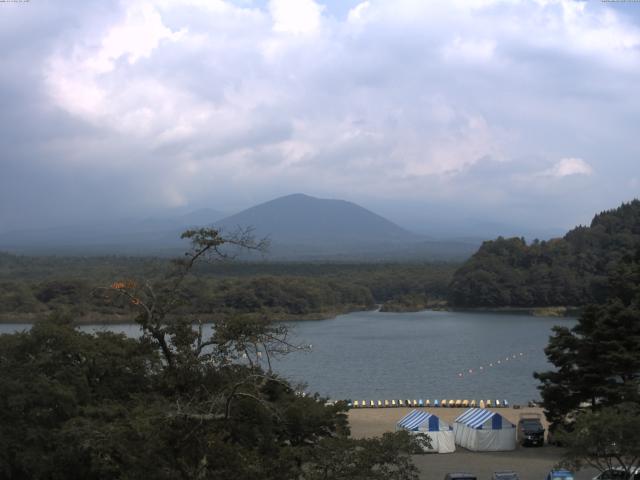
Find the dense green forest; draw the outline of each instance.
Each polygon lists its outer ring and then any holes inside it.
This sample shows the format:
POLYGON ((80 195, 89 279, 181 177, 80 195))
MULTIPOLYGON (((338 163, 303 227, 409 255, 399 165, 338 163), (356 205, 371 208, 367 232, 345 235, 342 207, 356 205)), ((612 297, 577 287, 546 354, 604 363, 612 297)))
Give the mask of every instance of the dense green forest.
MULTIPOLYGON (((446 297, 447 288, 457 264, 349 263, 246 263, 221 261, 197 266, 184 282, 186 299, 179 314, 213 315, 238 313, 264 315, 280 320, 323 318, 348 311, 370 309, 381 303, 384 310, 395 311, 416 310, 441 301, 446 297)), ((131 316, 124 300, 105 299, 98 289, 121 280, 150 281, 163 274, 169 263, 166 259, 135 257, 35 257, 0 254, 0 321, 32 321, 54 311, 66 311, 85 322, 105 322, 128 321, 131 316)))
MULTIPOLYGON (((196 263, 218 254, 215 247, 228 241, 211 228, 188 232, 194 249, 152 281, 142 283, 132 280, 115 282, 103 292, 108 297, 124 300, 142 330, 142 336, 135 339, 111 332, 83 333, 74 328, 77 318, 72 315, 45 315, 28 331, 0 336, 0 478, 47 480, 55 479, 90 480, 154 478, 159 480, 192 479, 417 480, 417 471, 409 456, 429 444, 429 439, 398 432, 371 439, 350 439, 345 402, 330 403, 317 395, 302 395, 297 387, 272 372, 270 358, 300 349, 289 338, 286 324, 241 315, 219 316, 210 335, 194 327, 190 317, 179 314, 180 307, 193 292, 185 286, 196 263)), ((39 296, 51 294, 45 288, 39 296)))
POLYGON ((479 250, 455 273, 448 296, 450 305, 465 307, 503 307, 579 306, 603 301, 607 294, 607 279, 617 267, 621 259, 632 254, 640 243, 640 200, 634 200, 615 209, 597 214, 589 226, 580 226, 568 232, 564 237, 547 241, 535 240, 528 245, 523 238, 502 238, 484 243, 479 250))

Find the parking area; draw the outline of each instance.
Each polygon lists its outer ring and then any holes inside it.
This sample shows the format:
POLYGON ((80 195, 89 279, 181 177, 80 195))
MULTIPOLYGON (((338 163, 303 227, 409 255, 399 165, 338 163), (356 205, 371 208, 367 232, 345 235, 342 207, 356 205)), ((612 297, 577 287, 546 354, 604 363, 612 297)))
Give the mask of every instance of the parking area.
MULTIPOLYGON (((428 454, 414 456, 414 462, 420 471, 420 478, 426 480, 443 480, 446 473, 461 471, 476 474, 478 479, 489 480, 494 471, 511 470, 518 472, 520 480, 544 480, 546 475, 553 466, 559 462, 562 456, 562 449, 555 447, 547 446, 542 447, 521 448, 510 452, 485 452, 479 453, 458 449, 455 453, 447 454, 428 454)), ((595 470, 584 470, 576 473, 575 480, 591 480, 596 474, 595 470)))

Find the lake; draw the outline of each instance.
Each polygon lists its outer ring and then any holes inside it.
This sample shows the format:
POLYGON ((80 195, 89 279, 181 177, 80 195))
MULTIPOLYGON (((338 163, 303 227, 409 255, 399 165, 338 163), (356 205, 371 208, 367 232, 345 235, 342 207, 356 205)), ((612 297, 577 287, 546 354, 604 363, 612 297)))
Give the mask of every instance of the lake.
MULTIPOLYGON (((424 311, 413 313, 372 312, 349 313, 329 320, 288 322, 296 342, 312 345, 311 351, 293 353, 276 362, 274 369, 293 381, 306 381, 310 392, 317 392, 330 398, 373 399, 411 398, 436 399, 507 399, 512 403, 523 403, 540 397, 532 373, 550 368, 543 351, 554 325, 573 326, 575 319, 489 313, 424 311)), ((105 329, 123 332, 130 336, 140 335, 136 325, 82 326, 85 331, 105 329)), ((29 327, 24 325, 0 324, 0 332, 11 332, 29 327)))

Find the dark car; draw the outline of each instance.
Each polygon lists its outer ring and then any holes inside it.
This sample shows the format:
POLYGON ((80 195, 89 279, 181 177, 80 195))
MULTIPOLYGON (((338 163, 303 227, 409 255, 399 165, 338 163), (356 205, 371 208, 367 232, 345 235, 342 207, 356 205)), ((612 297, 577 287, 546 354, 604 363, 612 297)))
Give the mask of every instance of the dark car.
POLYGON ((518 440, 522 446, 543 446, 545 430, 542 424, 540 414, 523 414, 518 423, 518 440))
POLYGON ((477 480, 477 476, 470 473, 460 472, 456 472, 458 473, 447 473, 444 478, 444 480, 477 480))
POLYGON ((519 480, 519 477, 517 473, 513 471, 496 471, 498 472, 494 472, 492 476, 492 480, 519 480))

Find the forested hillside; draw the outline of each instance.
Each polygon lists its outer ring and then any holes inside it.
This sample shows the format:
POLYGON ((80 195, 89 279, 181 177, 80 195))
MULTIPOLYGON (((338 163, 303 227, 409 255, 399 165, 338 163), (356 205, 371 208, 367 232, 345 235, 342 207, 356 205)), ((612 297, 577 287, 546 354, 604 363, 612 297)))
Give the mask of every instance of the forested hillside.
POLYGON ((619 260, 626 255, 631 255, 640 243, 640 201, 636 199, 617 208, 596 215, 589 226, 580 226, 567 233, 563 238, 527 243, 521 238, 501 238, 487 242, 456 272, 450 285, 449 302, 455 306, 468 307, 504 307, 579 306, 604 300, 607 293, 607 278, 617 267, 619 260))
MULTIPOLYGON (((448 284, 457 265, 449 264, 268 263, 222 263, 200 265, 184 282, 185 298, 179 313, 198 316, 244 314, 265 315, 277 320, 324 318, 349 311, 371 309, 376 303, 383 304, 385 310, 417 310, 445 299, 448 284)), ((105 301, 97 288, 107 286, 117 280, 131 279, 139 283, 158 278, 170 263, 165 259, 130 257, 40 257, 18 256, 0 253, 0 322, 29 322, 55 311, 67 311, 83 322, 119 322, 132 320, 126 302, 105 301)))

